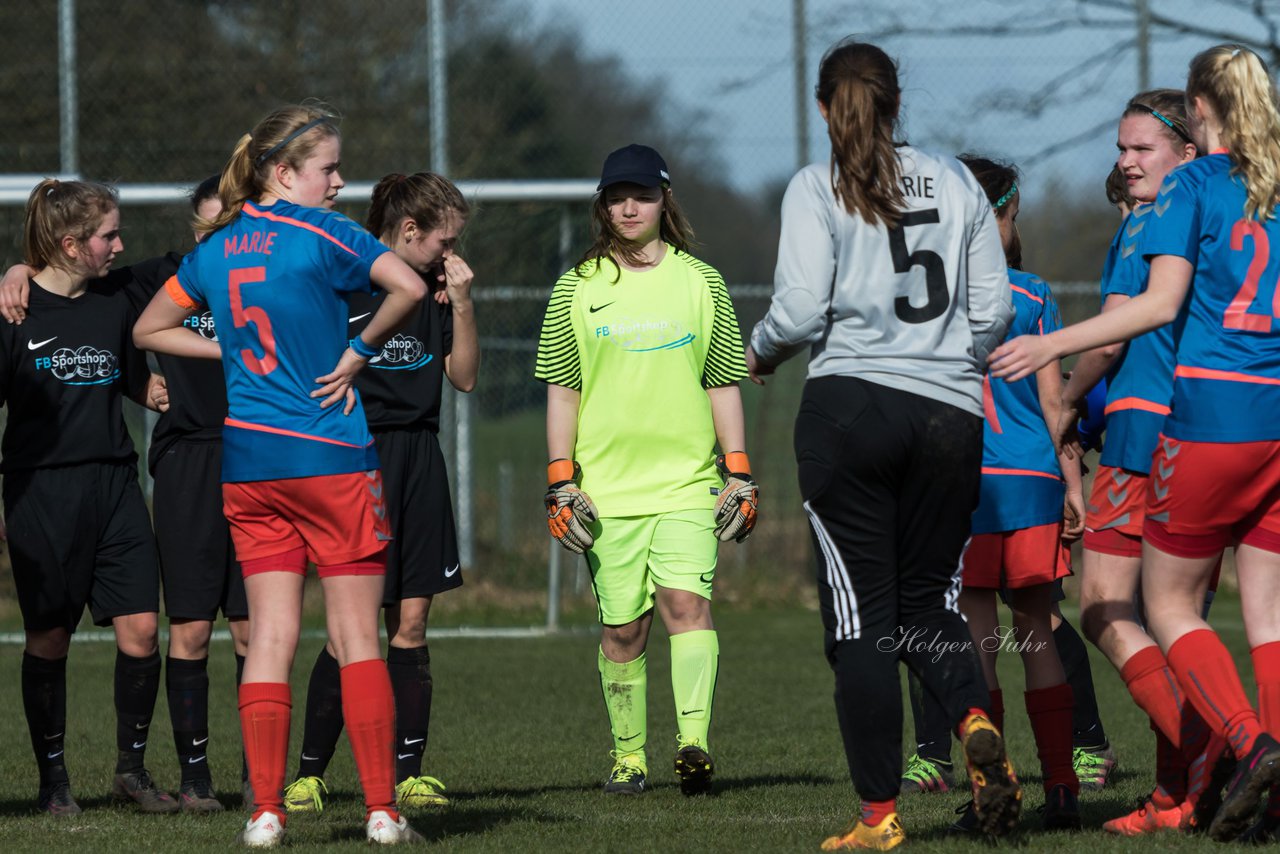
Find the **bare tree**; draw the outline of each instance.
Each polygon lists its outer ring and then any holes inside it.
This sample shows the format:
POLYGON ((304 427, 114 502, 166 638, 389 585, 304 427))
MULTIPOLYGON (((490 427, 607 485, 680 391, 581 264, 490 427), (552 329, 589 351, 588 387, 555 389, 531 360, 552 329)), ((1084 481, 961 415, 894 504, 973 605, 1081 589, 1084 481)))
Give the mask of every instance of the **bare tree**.
MULTIPOLYGON (((992 111, 1025 118, 1038 118, 1052 109, 1097 95, 1114 84, 1117 72, 1133 67, 1140 51, 1154 45, 1192 38, 1209 43, 1235 43, 1256 51, 1274 67, 1280 67, 1280 0, 1208 0, 1176 3, 1135 0, 1030 0, 1018 3, 977 2, 943 5, 922 0, 889 3, 863 0, 842 4, 813 17, 810 32, 838 31, 854 22, 860 35, 868 40, 889 43, 903 39, 963 39, 973 42, 976 49, 1000 52, 1000 45, 1021 39, 1074 36, 1087 39, 1089 50, 1047 81, 1030 88, 1001 84, 976 95, 970 107, 976 111, 992 111)), ((1114 115, 1018 157, 1021 164, 1028 167, 1091 140, 1114 125, 1114 115)))

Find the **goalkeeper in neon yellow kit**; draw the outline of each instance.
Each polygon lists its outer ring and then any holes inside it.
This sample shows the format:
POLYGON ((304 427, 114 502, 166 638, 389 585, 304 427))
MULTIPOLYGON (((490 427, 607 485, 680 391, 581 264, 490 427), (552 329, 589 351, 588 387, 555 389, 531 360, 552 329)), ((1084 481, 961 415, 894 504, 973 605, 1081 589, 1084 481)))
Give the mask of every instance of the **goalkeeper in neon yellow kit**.
POLYGON ((613 766, 604 792, 636 795, 644 790, 646 777, 646 645, 655 605, 669 633, 678 730, 675 770, 685 795, 709 792, 714 768, 708 742, 719 647, 709 611, 719 541, 746 539, 755 522, 757 494, 746 453, 739 380, 748 376, 734 310, 720 273, 687 253, 691 232, 672 195, 667 165, 654 149, 633 144, 608 156, 592 212, 595 241, 582 260, 556 283, 545 314, 535 375, 548 384, 548 523, 552 535, 571 551, 587 554, 603 629, 597 664, 614 739, 613 766))

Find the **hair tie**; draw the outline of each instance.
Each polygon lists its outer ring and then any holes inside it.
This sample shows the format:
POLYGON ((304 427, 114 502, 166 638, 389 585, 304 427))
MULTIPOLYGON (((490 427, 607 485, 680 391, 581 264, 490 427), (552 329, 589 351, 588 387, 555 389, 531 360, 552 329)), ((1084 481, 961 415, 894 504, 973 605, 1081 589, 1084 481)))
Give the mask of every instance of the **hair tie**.
POLYGON ((1018 193, 1018 186, 1016 180, 1007 192, 998 199, 993 205, 993 211, 998 211, 1011 201, 1014 196, 1018 193))
POLYGON ((298 137, 318 125, 329 121, 330 116, 322 116, 309 122, 295 130, 278 143, 256 157, 254 161, 255 167, 260 167, 263 163, 298 137))

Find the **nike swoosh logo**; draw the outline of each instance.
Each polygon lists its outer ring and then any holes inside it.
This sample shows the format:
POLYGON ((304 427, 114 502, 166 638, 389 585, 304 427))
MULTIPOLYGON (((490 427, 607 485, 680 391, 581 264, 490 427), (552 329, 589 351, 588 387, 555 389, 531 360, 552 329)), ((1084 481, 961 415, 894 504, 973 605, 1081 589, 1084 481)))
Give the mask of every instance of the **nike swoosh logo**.
POLYGON ((406 754, 397 754, 397 759, 403 759, 411 757, 416 754, 411 753, 406 754))
POLYGON ((135 730, 140 731, 144 731, 149 728, 150 722, 149 720, 142 723, 135 724, 135 730))
POLYGON ((188 764, 195 764, 206 760, 206 755, 202 755, 197 757, 188 757, 188 764))
POLYGON ((625 737, 621 737, 617 740, 622 741, 629 741, 639 737, 642 733, 636 733, 631 736, 625 737))
POLYGON ((460 568, 460 564, 455 564, 455 566, 451 568, 446 568, 444 571, 444 576, 448 578, 452 577, 457 574, 460 568))
POLYGON ((145 747, 147 742, 145 740, 140 742, 134 742, 131 747, 136 750, 141 749, 145 747))
POLYGON ((64 751, 59 751, 57 752, 52 752, 47 754, 47 759, 54 759, 63 754, 64 751))
POLYGON ((51 741, 56 740, 63 737, 64 733, 60 732, 53 735, 44 736, 45 741, 51 741))
POLYGON ((40 342, 36 342, 29 340, 27 346, 29 350, 35 350, 57 339, 57 336, 55 336, 40 342))
POLYGON ((198 746, 207 743, 209 737, 205 736, 207 737, 191 741, 193 746, 198 746))
POLYGON ((366 312, 366 313, 356 316, 349 318, 349 323, 353 323, 370 316, 373 312, 366 312))
POLYGON ((319 756, 309 756, 303 752, 301 758, 306 761, 314 761, 318 760, 319 756))
POLYGON ((589 306, 589 313, 595 313, 614 304, 617 301, 615 301, 599 306, 589 306))
POLYGON ((418 743, 422 743, 424 740, 424 738, 420 738, 414 739, 404 738, 404 745, 407 746, 418 743))
POLYGON ((704 709, 696 709, 692 710, 684 710, 680 713, 683 715, 690 715, 700 713, 704 711, 704 709))

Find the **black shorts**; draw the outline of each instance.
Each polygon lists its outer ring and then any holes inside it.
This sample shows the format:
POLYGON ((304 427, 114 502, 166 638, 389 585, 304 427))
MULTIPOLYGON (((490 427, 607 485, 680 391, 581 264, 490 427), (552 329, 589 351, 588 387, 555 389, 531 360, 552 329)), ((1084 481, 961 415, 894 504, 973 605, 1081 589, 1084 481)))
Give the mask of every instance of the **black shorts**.
POLYGON ((94 463, 10 473, 4 477, 3 494, 9 549, 24 627, 30 631, 63 628, 74 632, 87 604, 97 626, 108 626, 114 617, 158 611, 159 575, 156 547, 135 464, 131 463, 94 463))
POLYGON ((169 619, 214 620, 219 610, 228 618, 248 617, 248 606, 240 565, 236 559, 228 524, 224 515, 221 482, 222 445, 220 441, 177 441, 156 460, 154 468, 153 513, 164 588, 165 611, 169 619))
POLYGON ((463 583, 447 474, 438 438, 432 431, 424 428, 374 432, 382 474, 393 539, 387 552, 384 604, 391 605, 403 599, 430 596, 459 586, 463 583))

